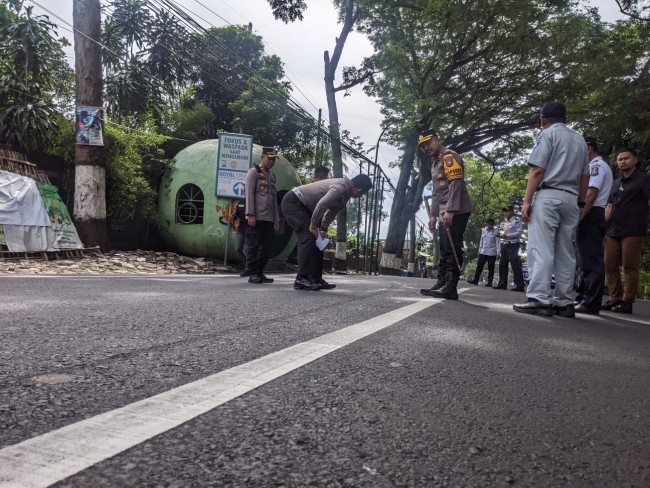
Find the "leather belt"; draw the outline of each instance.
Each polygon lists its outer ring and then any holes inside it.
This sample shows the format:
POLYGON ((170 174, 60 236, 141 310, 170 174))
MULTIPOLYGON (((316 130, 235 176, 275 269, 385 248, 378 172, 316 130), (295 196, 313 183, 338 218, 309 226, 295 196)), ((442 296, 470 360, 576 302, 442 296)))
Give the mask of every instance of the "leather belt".
POLYGON ((577 197, 579 195, 578 194, 568 190, 557 188, 549 186, 544 183, 542 183, 542 185, 538 188, 537 192, 538 191, 546 189, 556 190, 565 192, 577 197))

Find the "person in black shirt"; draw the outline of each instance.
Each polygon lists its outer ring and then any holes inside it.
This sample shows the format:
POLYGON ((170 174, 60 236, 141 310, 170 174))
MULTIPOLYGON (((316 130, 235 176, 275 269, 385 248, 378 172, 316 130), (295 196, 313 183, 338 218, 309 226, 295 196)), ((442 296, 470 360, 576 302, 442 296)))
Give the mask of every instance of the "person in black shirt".
POLYGON ((619 313, 631 313, 638 289, 640 259, 643 247, 643 240, 647 233, 648 229, 650 198, 650 176, 636 169, 637 157, 635 150, 625 148, 617 155, 617 165, 623 176, 614 182, 605 214, 608 224, 605 242, 605 261, 606 279, 609 290, 609 300, 603 305, 603 309, 619 313), (623 265, 625 276, 625 284, 621 284, 620 269, 623 265))

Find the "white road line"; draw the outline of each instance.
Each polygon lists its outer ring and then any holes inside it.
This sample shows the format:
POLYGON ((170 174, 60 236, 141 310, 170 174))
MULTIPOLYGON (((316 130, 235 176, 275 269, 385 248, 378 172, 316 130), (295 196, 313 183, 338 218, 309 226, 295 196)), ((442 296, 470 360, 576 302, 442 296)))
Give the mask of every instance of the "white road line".
POLYGON ((427 298, 371 319, 296 345, 160 394, 76 423, 0 450, 0 487, 46 487, 180 425, 250 391, 354 342, 370 335, 428 308, 442 300, 427 298))

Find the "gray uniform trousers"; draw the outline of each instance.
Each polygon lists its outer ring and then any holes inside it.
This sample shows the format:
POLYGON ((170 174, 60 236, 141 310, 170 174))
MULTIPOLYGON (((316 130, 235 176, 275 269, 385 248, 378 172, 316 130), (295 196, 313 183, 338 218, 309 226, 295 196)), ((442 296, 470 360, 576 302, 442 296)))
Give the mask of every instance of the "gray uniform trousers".
POLYGON ((573 302, 572 293, 574 285, 575 269, 575 254, 572 239, 579 221, 579 210, 577 204, 577 196, 561 190, 544 189, 536 192, 532 204, 532 214, 528 229, 528 263, 530 279, 526 294, 529 299, 534 299, 544 304, 551 305, 565 306, 573 302), (555 274, 556 285, 553 298, 551 298, 551 284, 552 274, 555 274))

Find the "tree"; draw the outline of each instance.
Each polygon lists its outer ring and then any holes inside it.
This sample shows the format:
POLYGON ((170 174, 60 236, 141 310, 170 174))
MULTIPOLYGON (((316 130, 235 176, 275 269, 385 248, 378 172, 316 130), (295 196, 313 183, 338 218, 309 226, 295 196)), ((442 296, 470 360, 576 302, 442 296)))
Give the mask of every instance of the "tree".
POLYGON ((646 0, 615 0, 615 1, 619 8, 620 12, 636 20, 650 22, 650 1, 646 0))
POLYGON ((584 133, 596 137, 603 155, 614 153, 621 147, 630 146, 637 150, 641 164, 646 164, 646 170, 650 170, 650 126, 647 119, 650 107, 650 23, 630 21, 620 22, 608 29, 603 29, 600 38, 595 44, 596 52, 591 63, 586 64, 579 70, 579 78, 582 85, 581 94, 570 103, 577 109, 574 117, 580 130, 584 133))
POLYGON ((53 131, 56 127, 57 103, 69 103, 71 94, 70 83, 73 72, 67 65, 62 47, 68 42, 64 39, 56 40, 56 26, 45 16, 32 16, 32 7, 22 7, 22 2, 13 2, 0 5, 0 44, 3 48, 0 53, 0 141, 27 151, 43 149, 49 145, 53 131))
POLYGON ((412 114, 421 114, 421 120, 415 128, 397 127, 388 136, 401 135, 405 141, 401 167, 383 259, 383 270, 399 268, 406 228, 411 217, 420 207, 424 188, 430 178, 429 167, 415 162, 418 129, 434 126, 442 136, 444 143, 461 153, 488 146, 504 160, 531 144, 526 131, 534 127, 538 108, 546 101, 575 95, 576 86, 570 75, 595 52, 590 43, 597 34, 597 26, 588 18, 569 9, 565 2, 557 2, 476 0, 472 2, 437 0, 414 0, 408 3, 390 2, 366 10, 367 14, 359 20, 359 29, 368 35, 376 50, 371 63, 379 73, 366 87, 367 93, 379 98, 386 120, 403 119, 412 114), (413 171, 416 175, 414 185, 410 184, 413 171))
POLYGON ((171 104, 181 91, 193 78, 193 72, 190 63, 199 56, 191 56, 187 49, 187 40, 193 38, 176 17, 166 10, 153 8, 150 3, 144 0, 112 0, 112 16, 107 16, 103 23, 102 38, 107 107, 109 115, 123 123, 127 123, 129 119, 146 118, 150 114, 159 115, 165 104, 171 104))

